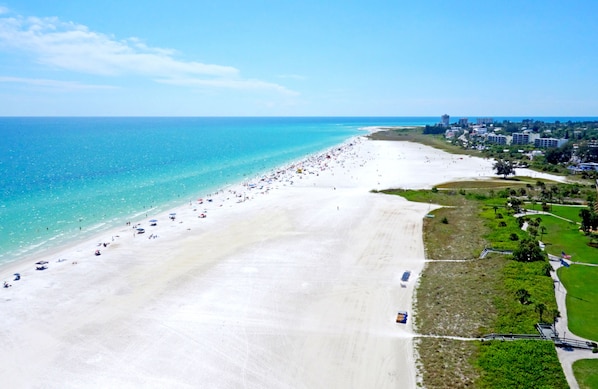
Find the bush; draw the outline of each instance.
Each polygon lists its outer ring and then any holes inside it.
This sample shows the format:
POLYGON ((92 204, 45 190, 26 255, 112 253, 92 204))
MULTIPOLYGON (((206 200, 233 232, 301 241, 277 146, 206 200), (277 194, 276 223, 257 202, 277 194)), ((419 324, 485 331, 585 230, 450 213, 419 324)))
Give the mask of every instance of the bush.
POLYGON ((519 236, 515 233, 511 233, 509 239, 513 241, 517 241, 519 240, 519 236))
POLYGON ((447 217, 443 217, 441 221, 443 224, 447 224, 449 223, 447 217))

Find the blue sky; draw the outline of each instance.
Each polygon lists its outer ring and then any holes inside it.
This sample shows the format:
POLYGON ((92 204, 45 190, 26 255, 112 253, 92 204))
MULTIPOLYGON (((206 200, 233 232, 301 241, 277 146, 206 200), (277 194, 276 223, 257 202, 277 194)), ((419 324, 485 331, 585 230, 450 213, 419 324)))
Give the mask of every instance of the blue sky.
POLYGON ((423 1, 346 0, 260 1, 104 0, 100 2, 30 0, 0 1, 0 116, 95 116, 436 116, 446 113, 457 116, 598 116, 598 33, 595 18, 598 13, 598 2, 586 0, 423 1))

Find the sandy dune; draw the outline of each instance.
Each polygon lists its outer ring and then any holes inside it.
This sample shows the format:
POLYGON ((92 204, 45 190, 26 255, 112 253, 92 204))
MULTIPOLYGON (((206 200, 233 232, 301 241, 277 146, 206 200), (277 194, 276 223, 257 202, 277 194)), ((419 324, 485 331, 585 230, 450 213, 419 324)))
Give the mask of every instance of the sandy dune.
POLYGON ((394 187, 422 188, 453 179, 491 176, 493 162, 475 158, 454 156, 421 145, 402 142, 360 141, 290 169, 269 183, 258 181, 253 189, 241 186, 211 197, 212 202, 185 204, 176 210, 176 221, 168 220, 168 213, 148 217, 160 219, 154 228, 145 220, 139 221, 147 232, 136 236, 132 227, 123 227, 49 255, 3 267, 0 274, 5 281, 17 270, 23 277, 2 293, 0 377, 6 387, 107 387, 322 388, 341 387, 358 388, 415 387, 417 380, 410 319, 406 325, 395 324, 396 310, 411 310, 413 289, 423 267, 422 220, 431 205, 410 203, 399 197, 370 193, 371 189, 394 187), (36 272, 34 262, 40 258, 49 261, 47 270, 36 272), (402 288, 400 278, 404 270, 412 270, 411 280, 402 288), (106 248, 96 246, 99 242, 111 243, 106 248), (92 255, 100 247, 102 256, 92 255))

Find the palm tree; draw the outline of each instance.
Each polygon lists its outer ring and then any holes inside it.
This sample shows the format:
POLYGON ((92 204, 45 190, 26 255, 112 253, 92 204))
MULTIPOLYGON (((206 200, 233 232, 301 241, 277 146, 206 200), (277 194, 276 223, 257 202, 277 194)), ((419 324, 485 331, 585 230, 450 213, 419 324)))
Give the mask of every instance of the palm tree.
POLYGON ((535 312, 539 314, 539 321, 542 322, 543 322, 542 317, 543 313, 545 312, 546 308, 545 304, 541 303, 535 305, 535 312))
POLYGON ((545 226, 540 226, 540 231, 541 235, 540 239, 542 242, 543 235, 545 234, 547 230, 545 226))
POLYGON ((524 305, 528 303, 529 299, 531 296, 529 292, 525 289, 520 289, 515 292, 516 297, 519 301, 520 303, 524 305))

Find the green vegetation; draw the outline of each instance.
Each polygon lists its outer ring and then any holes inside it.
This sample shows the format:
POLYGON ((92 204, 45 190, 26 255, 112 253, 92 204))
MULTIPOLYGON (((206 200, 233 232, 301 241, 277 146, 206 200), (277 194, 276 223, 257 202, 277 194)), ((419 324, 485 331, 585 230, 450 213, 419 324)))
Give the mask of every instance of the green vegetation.
POLYGON ((522 341, 500 342, 483 342, 480 348, 480 356, 477 363, 484 373, 480 377, 475 386, 481 388, 568 388, 561 366, 557 358, 553 343, 548 341, 543 342, 537 341, 522 341))
POLYGON ((479 342, 470 341, 468 342, 449 339, 435 338, 419 338, 416 342, 419 354, 425 356, 425 361, 420 358, 418 361, 419 366, 423 363, 425 368, 422 371, 424 386, 428 388, 444 388, 449 389, 473 387, 475 382, 480 379, 480 369, 475 365, 479 354, 479 342))
POLYGON ((515 169, 513 164, 512 161, 500 159, 497 159, 493 167, 497 174, 499 175, 503 175, 503 178, 507 179, 507 176, 516 174, 515 173, 515 169))
MULTIPOLYGON (((504 249, 518 249, 523 243, 537 245, 520 227, 518 220, 512 216, 515 210, 506 198, 497 195, 512 183, 501 180, 501 184, 495 183, 482 189, 465 187, 427 191, 412 191, 392 190, 385 193, 399 194, 409 199, 448 206, 433 211, 435 218, 426 218, 424 222, 424 238, 427 256, 440 261, 429 263, 421 277, 417 293, 417 310, 414 316, 415 324, 421 334, 447 335, 469 337, 478 337, 491 333, 536 333, 535 324, 540 321, 552 322, 557 313, 553 284, 546 267, 548 263, 543 259, 533 262, 516 262, 503 255, 491 254, 482 260, 477 259, 485 246, 504 249), (517 295, 517 291, 523 289, 527 292, 523 305, 517 295), (443 260, 470 259, 462 262, 442 261, 443 260), (444 217, 451 221, 449 225, 441 223, 444 217), (517 235, 517 240, 512 239, 513 234, 517 235)), ((424 385, 432 387, 442 387, 441 381, 447 378, 445 373, 440 374, 433 368, 447 358, 456 358, 462 363, 452 367, 451 376, 465 377, 453 382, 453 387, 467 386, 473 379, 479 387, 489 386, 498 379, 499 370, 487 370, 482 363, 483 350, 479 344, 475 348, 470 345, 457 347, 458 351, 449 351, 441 340, 422 339, 418 346, 421 362, 424 367, 424 385), (438 355, 438 349, 432 351, 434 347, 442 348, 442 357, 438 355)), ((541 363, 550 366, 561 374, 560 381, 564 381, 554 346, 549 342, 550 347, 541 351, 541 363)), ((514 346, 512 358, 527 358, 533 354, 516 355, 521 351, 514 342, 506 342, 506 350, 514 346)))
POLYGON ((579 360, 573 363, 573 370, 578 382, 580 389, 598 389, 598 359, 585 359, 583 360, 579 360))
MULTIPOLYGON (((427 257, 439 260, 428 264, 421 277, 417 292, 417 306, 414 318, 418 333, 470 337, 478 337, 491 333, 536 333, 535 326, 539 321, 551 323, 558 315, 550 267, 542 251, 536 261, 513 261, 510 256, 491 254, 482 259, 477 259, 484 247, 515 250, 527 247, 535 253, 538 245, 533 236, 521 230, 519 219, 512 216, 519 206, 511 195, 514 184, 509 179, 482 185, 478 181, 445 184, 429 191, 391 190, 384 193, 398 194, 409 199, 431 204, 442 204, 446 207, 430 211, 436 217, 424 219, 424 238, 427 257), (517 293, 525 290, 525 299, 517 293), (441 222, 445 218, 451 222, 447 225, 441 222), (459 262, 442 260, 466 260, 459 262)), ((497 367, 491 369, 487 367, 498 362, 492 358, 493 349, 488 341, 483 344, 453 341, 461 345, 450 351, 446 345, 447 340, 425 338, 418 341, 418 350, 423 371, 425 387, 445 387, 447 376, 462 378, 451 381, 453 387, 470 386, 473 379, 475 387, 492 387, 501 381, 502 371, 497 367), (444 359, 455 358, 460 362, 448 373, 438 373, 436 368, 447 364, 444 359)), ((517 373, 503 384, 508 386, 510 382, 526 382, 530 373, 540 373, 526 367, 531 364, 542 365, 542 371, 554 371, 557 377, 553 387, 567 387, 553 344, 537 342, 538 352, 521 354, 523 346, 517 342, 504 342, 500 349, 501 357, 523 366, 521 374, 517 373)), ((543 227, 543 216, 527 218, 530 224, 547 234, 549 228, 543 227)), ((526 188, 532 183, 523 181, 518 188, 526 188)), ((510 366, 512 371, 519 372, 518 368, 510 366)), ((541 378, 538 387, 545 385, 541 378)))
POLYGON ((595 282, 598 278, 598 267, 579 265, 572 265, 568 268, 560 268, 558 271, 559 278, 567 290, 567 295, 566 300, 568 316, 568 325, 570 330, 577 335, 591 340, 598 341, 598 289, 595 282))
MULTIPOLYGON (((546 245, 546 252, 560 257, 562 251, 572 256, 572 260, 598 264, 598 235, 593 235, 591 229, 598 216, 593 211, 596 194, 595 180, 582 182, 577 175, 578 182, 565 184, 523 177, 439 184, 430 191, 390 190, 384 193, 401 195, 409 200, 429 203, 433 217, 424 218, 424 237, 426 256, 437 261, 428 263, 421 277, 417 290, 414 325, 421 334, 475 337, 490 333, 536 333, 534 325, 539 322, 552 323, 559 315, 555 299, 554 283, 549 275, 552 269, 544 253, 538 250, 538 238, 546 245), (512 216, 523 208, 552 212, 565 220, 549 215, 528 215, 517 218, 512 216), (515 252, 513 256, 494 254, 478 259, 481 251, 487 247, 515 252), (432 204, 441 204, 444 208, 432 210, 432 204), (525 221, 528 227, 526 232, 520 228, 525 221)), ((423 375, 423 385, 429 387, 567 387, 553 344, 539 341, 487 342, 481 343, 421 337, 417 344, 423 375)), ((561 281, 568 291, 567 303, 569 327, 578 335, 593 340, 598 339, 598 289, 593 281, 598 277, 598 267, 573 265, 559 270, 561 281)), ((465 146, 467 154, 495 158, 508 164, 529 165, 536 170, 568 174, 565 167, 574 150, 570 147, 545 150, 545 155, 530 161, 519 150, 502 145, 479 151, 474 142, 465 146)), ((582 161, 598 161, 598 147, 589 147, 589 142, 598 139, 598 123, 592 123, 584 128, 568 123, 545 127, 535 122, 533 129, 558 138, 561 130, 574 137, 582 150, 575 152, 582 161)), ((465 145, 455 140, 450 142, 427 127, 428 136, 415 129, 389 131, 376 138, 415 141, 455 153, 462 153, 465 145)), ((597 361, 589 361, 592 367, 576 368, 575 373, 581 387, 595 387, 597 361)), ((518 126, 507 123, 507 133, 518 131, 518 126)), ((595 178, 594 174, 582 173, 581 178, 595 178)), ((515 145, 520 149, 530 151, 534 147, 515 145)), ((509 172, 503 170, 498 173, 508 178, 509 172)))
MULTIPOLYGON (((563 218, 573 221, 577 223, 581 223, 581 217, 579 216, 580 210, 588 208, 585 206, 568 206, 564 205, 550 204, 550 213, 563 218)), ((530 204, 526 204, 526 209, 531 209, 530 204)))
POLYGON ((543 241, 546 245, 546 251, 550 254, 560 257, 562 252, 570 255, 573 261, 598 264, 598 248, 590 246, 591 239, 579 231, 579 225, 562 220, 549 215, 541 215, 542 224, 546 229, 546 233, 544 234, 543 241))

